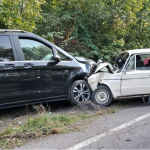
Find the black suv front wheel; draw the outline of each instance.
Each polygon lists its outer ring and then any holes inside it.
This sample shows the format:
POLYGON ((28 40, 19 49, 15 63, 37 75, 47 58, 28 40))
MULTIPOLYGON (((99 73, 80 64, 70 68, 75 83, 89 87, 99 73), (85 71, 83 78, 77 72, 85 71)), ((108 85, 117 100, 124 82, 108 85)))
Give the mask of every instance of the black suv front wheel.
POLYGON ((87 85, 86 81, 82 80, 77 80, 76 82, 75 80, 71 86, 70 92, 71 102, 73 105, 76 105, 84 101, 88 101, 90 97, 90 88, 88 84, 87 85))

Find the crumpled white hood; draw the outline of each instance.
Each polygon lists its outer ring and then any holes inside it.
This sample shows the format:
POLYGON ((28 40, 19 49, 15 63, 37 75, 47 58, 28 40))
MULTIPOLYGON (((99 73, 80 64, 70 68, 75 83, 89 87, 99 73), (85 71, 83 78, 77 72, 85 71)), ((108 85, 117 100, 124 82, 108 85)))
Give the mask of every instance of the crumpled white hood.
POLYGON ((112 68, 111 70, 112 66, 108 63, 101 63, 96 69, 94 73, 96 73, 105 67, 108 67, 112 74, 113 72, 112 68))

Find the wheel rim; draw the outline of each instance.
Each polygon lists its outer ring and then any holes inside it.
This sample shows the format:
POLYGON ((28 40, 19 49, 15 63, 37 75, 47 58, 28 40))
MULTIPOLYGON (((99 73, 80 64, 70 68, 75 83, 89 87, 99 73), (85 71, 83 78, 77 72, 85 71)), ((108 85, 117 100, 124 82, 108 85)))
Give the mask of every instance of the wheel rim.
POLYGON ((90 96, 90 91, 88 87, 83 83, 79 83, 81 84, 76 84, 78 85, 74 86, 73 91, 73 95, 75 100, 79 103, 83 101, 88 101, 90 96))
POLYGON ((106 103, 109 99, 109 93, 105 90, 100 90, 96 92, 95 97, 95 98, 97 102, 103 104, 101 103, 106 103))

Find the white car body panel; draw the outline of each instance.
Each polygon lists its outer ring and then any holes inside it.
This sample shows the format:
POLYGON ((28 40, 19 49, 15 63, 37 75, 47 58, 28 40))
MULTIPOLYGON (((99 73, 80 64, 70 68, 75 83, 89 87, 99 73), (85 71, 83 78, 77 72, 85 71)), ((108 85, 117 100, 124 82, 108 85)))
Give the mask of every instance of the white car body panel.
POLYGON ((96 90, 99 85, 106 85, 111 91, 114 99, 119 99, 122 97, 132 97, 137 96, 146 95, 150 94, 150 69, 148 70, 127 70, 125 69, 127 64, 129 61, 132 55, 137 54, 143 54, 145 53, 150 55, 150 49, 141 49, 137 50, 128 50, 129 56, 124 65, 122 71, 118 73, 111 70, 112 67, 109 67, 110 64, 108 63, 103 63, 98 66, 94 74, 92 75, 88 78, 88 82, 90 86, 93 91, 96 90), (102 69, 106 67, 108 68, 109 72, 101 72, 103 71, 102 69))
POLYGON ((96 73, 100 70, 106 67, 107 65, 112 73, 113 73, 113 70, 112 72, 111 67, 109 63, 101 63, 96 69, 94 73, 96 73))
POLYGON ((94 74, 88 78, 88 82, 91 87, 92 90, 94 91, 97 87, 99 82, 102 83, 103 78, 103 74, 105 73, 102 72, 100 73, 98 73, 94 74))
POLYGON ((118 98, 116 97, 121 96, 120 92, 121 80, 121 73, 118 73, 114 74, 103 72, 98 73, 94 74, 88 78, 88 83, 90 84, 91 88, 93 91, 98 87, 98 83, 103 84, 108 86, 112 92, 114 98, 118 98))
POLYGON ((145 94, 150 93, 150 70, 146 70, 142 71, 136 71, 126 72, 126 74, 122 74, 122 78, 121 93, 123 95, 130 95, 145 94))
POLYGON ((130 55, 135 54, 149 53, 150 53, 150 49, 136 49, 132 50, 128 50, 124 52, 128 52, 130 55))

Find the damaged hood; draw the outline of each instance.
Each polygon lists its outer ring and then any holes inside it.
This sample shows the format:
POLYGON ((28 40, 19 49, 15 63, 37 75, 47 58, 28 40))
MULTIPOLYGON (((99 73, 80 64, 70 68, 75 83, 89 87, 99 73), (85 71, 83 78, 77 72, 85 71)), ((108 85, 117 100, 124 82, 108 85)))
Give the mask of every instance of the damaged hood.
POLYGON ((100 63, 97 67, 94 73, 96 73, 101 70, 105 68, 105 67, 111 72, 109 73, 113 73, 113 68, 111 64, 109 63, 100 63))

